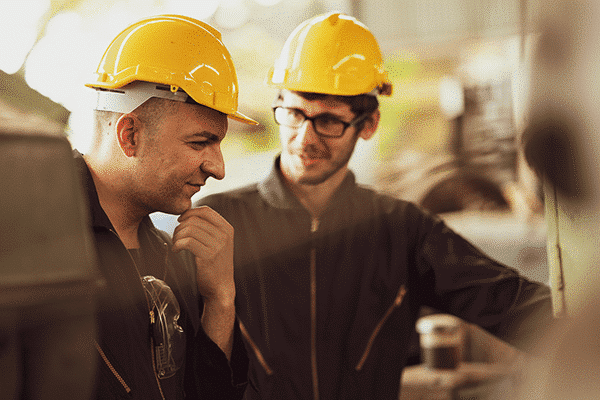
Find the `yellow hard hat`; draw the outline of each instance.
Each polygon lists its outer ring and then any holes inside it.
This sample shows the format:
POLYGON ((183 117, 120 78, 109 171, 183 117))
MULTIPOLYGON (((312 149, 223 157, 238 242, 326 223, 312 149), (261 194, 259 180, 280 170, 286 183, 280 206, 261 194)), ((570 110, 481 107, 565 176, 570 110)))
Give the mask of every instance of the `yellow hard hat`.
POLYGON ((366 26, 353 17, 338 13, 328 13, 306 20, 293 31, 286 41, 280 56, 268 73, 267 81, 269 85, 288 90, 350 96, 370 93, 390 96, 393 88, 383 64, 381 52, 375 37, 366 26))
POLYGON ((122 31, 110 44, 104 54, 97 69, 95 81, 85 85, 98 90, 98 109, 122 112, 129 112, 151 97, 161 97, 180 101, 195 102, 221 112, 236 120, 250 124, 259 124, 238 111, 238 80, 230 54, 222 42, 220 32, 208 24, 188 17, 176 15, 158 15, 137 22, 122 31))

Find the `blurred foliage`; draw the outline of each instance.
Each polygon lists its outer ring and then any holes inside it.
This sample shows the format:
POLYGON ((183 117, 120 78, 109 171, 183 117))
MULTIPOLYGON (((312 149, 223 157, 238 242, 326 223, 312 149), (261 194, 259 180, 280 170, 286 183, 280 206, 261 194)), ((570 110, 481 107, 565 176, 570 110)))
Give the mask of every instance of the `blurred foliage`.
POLYGON ((449 123, 441 113, 439 106, 439 80, 446 75, 453 74, 456 66, 457 60, 443 58, 435 59, 419 59, 416 55, 399 51, 386 57, 385 63, 394 87, 391 98, 380 97, 381 121, 380 121, 378 149, 381 160, 386 161, 394 158, 399 152, 404 150, 408 147, 430 154, 442 153, 446 151, 450 133, 449 123))

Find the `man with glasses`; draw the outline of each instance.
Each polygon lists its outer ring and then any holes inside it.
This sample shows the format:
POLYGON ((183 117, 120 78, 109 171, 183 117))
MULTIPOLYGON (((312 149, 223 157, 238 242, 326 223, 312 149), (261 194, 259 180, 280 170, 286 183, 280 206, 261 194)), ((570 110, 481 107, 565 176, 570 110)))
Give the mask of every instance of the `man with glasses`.
POLYGON ((224 178, 224 165, 220 146, 228 128, 228 118, 251 124, 257 123, 237 111, 238 83, 233 63, 218 31, 203 22, 177 15, 160 15, 136 22, 120 33, 109 45, 98 67, 95 80, 86 86, 96 89, 95 130, 90 149, 83 155, 76 152, 75 156, 87 194, 99 266, 105 285, 99 293, 97 316, 98 333, 96 343, 98 368, 94 399, 233 399, 242 397, 247 381, 248 360, 235 315, 235 287, 233 277, 233 229, 224 219, 208 207, 191 209, 191 197, 211 178, 224 178), (171 238, 153 226, 148 214, 156 211, 179 215, 179 224, 171 238))
POLYGON ((359 139, 368 140, 374 135, 380 119, 377 95, 391 95, 392 87, 385 70, 377 42, 369 30, 354 18, 333 12, 307 20, 293 31, 268 76, 268 83, 280 89, 273 105, 274 117, 279 127, 282 150, 265 181, 226 193, 212 195, 200 201, 223 215, 235 228, 236 307, 251 359, 250 380, 246 395, 248 399, 397 399, 402 369, 406 363, 410 340, 422 304, 476 323, 509 342, 527 347, 552 319, 550 289, 524 279, 514 271, 490 259, 448 228, 441 220, 408 203, 357 185, 347 164, 359 139))

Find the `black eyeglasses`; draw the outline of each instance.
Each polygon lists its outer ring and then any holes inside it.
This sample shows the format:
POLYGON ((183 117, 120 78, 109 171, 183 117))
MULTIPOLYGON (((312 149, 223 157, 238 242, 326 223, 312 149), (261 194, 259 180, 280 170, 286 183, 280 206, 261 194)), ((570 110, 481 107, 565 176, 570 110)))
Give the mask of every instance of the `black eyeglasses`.
POLYGON ((273 108, 275 122, 280 125, 292 128, 300 128, 307 119, 311 122, 315 131, 319 136, 331 138, 338 138, 344 135, 347 128, 354 126, 364 121, 369 115, 369 113, 362 114, 350 122, 343 121, 331 114, 326 113, 317 115, 313 117, 308 117, 302 110, 294 108, 290 108, 278 106, 273 108))

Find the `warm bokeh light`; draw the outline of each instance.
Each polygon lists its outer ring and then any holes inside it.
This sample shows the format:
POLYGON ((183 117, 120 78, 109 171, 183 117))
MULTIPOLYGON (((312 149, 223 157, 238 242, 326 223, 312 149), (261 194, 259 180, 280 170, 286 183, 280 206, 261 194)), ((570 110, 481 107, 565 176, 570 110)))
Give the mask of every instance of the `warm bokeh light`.
POLYGON ((250 16, 250 11, 243 0, 222 0, 215 14, 215 19, 218 25, 221 27, 229 29, 235 29, 240 27, 246 23, 250 16))
POLYGON ((62 104, 70 110, 76 109, 81 102, 76 89, 84 79, 83 74, 93 72, 89 69, 92 58, 93 40, 90 31, 84 29, 83 19, 77 12, 60 13, 51 20, 48 26, 47 33, 32 50, 26 65, 26 72, 25 77, 27 82, 32 88, 49 97, 56 102, 62 104))
POLYGON ((258 4, 264 6, 273 6, 278 4, 283 0, 253 0, 258 4))
POLYGON ((464 98, 462 85, 459 80, 454 77, 447 76, 440 80, 440 106, 443 112, 448 119, 452 119, 462 114, 464 110, 464 98))
POLYGON ((178 0, 164 0, 164 13, 186 15, 201 20, 207 20, 216 12, 222 0, 204 0, 200 1, 178 0))
POLYGON ((29 50, 36 40, 40 18, 49 8, 50 4, 50 0, 29 0, 25 1, 4 1, 0 3, 0 15, 2 19, 0 26, 0 69, 9 74, 17 72, 21 67, 29 50))

